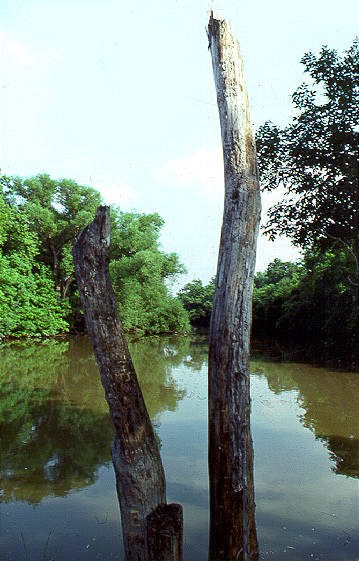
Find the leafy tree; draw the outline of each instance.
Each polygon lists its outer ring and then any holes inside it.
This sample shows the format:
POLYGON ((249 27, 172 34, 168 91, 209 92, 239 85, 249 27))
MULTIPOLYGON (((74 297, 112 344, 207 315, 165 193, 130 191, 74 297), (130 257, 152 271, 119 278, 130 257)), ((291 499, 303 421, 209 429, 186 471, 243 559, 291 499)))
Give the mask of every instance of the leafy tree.
POLYGON ((167 254, 160 249, 159 238, 160 230, 164 223, 162 218, 157 214, 148 214, 124 213, 114 208, 112 214, 112 226, 110 256, 110 271, 113 285, 119 306, 120 315, 125 329, 130 330, 141 330, 148 332, 187 331, 189 327, 188 318, 180 300, 171 295, 168 284, 184 271, 184 267, 180 263, 176 253, 167 254))
POLYGON ((27 214, 29 226, 38 237, 40 241, 40 253, 39 258, 44 264, 52 268, 56 289, 62 298, 65 298, 74 280, 74 271, 71 254, 72 243, 81 230, 92 221, 97 207, 101 204, 102 200, 99 192, 92 188, 79 185, 73 180, 65 179, 55 180, 45 173, 25 179, 16 176, 12 177, 2 176, 0 182, 4 189, 8 201, 27 214))
POLYGON ((203 285, 202 281, 198 279, 192 281, 184 286, 179 293, 179 297, 188 313, 191 323, 198 326, 209 326, 210 318, 212 308, 212 304, 215 288, 215 277, 207 285, 203 285))
MULTIPOLYGON (((292 96, 296 112, 289 126, 281 129, 268 122, 260 128, 257 137, 259 160, 263 188, 270 190, 275 188, 280 184, 284 186, 285 194, 281 201, 271 208, 265 230, 271 240, 282 234, 288 235, 294 243, 305 250, 304 266, 310 266, 298 288, 303 301, 287 308, 287 313, 307 307, 306 317, 311 317, 312 329, 306 332, 311 341, 313 332, 319 337, 319 331, 324 337, 324 341, 334 343, 334 332, 330 324, 341 320, 337 327, 347 339, 344 349, 351 349, 352 359, 356 360, 359 341, 359 204, 357 150, 357 109, 359 98, 359 43, 357 38, 342 56, 325 46, 318 56, 308 52, 302 59, 308 80, 300 86, 292 96), (343 307, 341 314, 336 305, 339 301, 343 307), (324 265, 326 276, 321 276, 324 265), (343 316, 343 309, 347 310, 347 316, 343 316), (338 266, 344 267, 340 272, 338 266)), ((340 343, 342 336, 337 336, 337 350, 341 350, 340 343)), ((300 314, 306 326, 309 321, 300 314)), ((292 316, 291 325, 295 323, 292 316)))
POLYGON ((298 269, 298 264, 291 262, 284 262, 277 258, 273 262, 269 263, 265 273, 259 272, 255 275, 254 286, 257 288, 261 288, 268 285, 275 284, 282 280, 286 278, 292 278, 298 269))
POLYGON ((0 192, 0 337, 32 335, 52 335, 61 331, 67 330, 67 324, 64 318, 67 312, 66 306, 59 302, 56 296, 54 284, 50 272, 45 265, 37 262, 36 258, 39 251, 39 241, 35 233, 29 230, 26 217, 22 212, 9 206, 0 192))
MULTIPOLYGON (((185 270, 175 253, 167 254, 160 249, 159 236, 164 222, 158 214, 123 213, 115 207, 112 211, 112 220, 110 268, 124 328, 154 332, 185 330, 189 329, 188 317, 180 300, 172 296, 169 289, 170 282, 185 270)), ((95 189, 79 185, 74 181, 65 179, 53 180, 46 173, 26 179, 2 176, 0 180, 9 203, 26 217, 27 230, 32 232, 40 242, 36 258, 40 266, 51 267, 57 294, 70 303, 69 323, 79 329, 83 329, 83 317, 80 311, 79 297, 76 289, 71 248, 77 234, 92 221, 97 207, 102 203, 100 194, 95 189)))
POLYGON ((278 323, 283 314, 283 307, 297 284, 301 269, 299 264, 287 262, 282 262, 279 258, 271 262, 264 273, 257 273, 254 280, 253 305, 253 334, 256 335, 274 334, 278 336, 278 323))
POLYGON ((277 260, 271 263, 265 272, 256 274, 253 298, 253 336, 269 335, 301 349, 302 356, 328 362, 333 360, 347 364, 358 362, 358 349, 355 343, 358 332, 358 326, 351 288, 347 281, 351 268, 350 257, 345 250, 336 251, 318 251, 306 252, 302 261, 296 264, 287 264, 277 260))
POLYGON ((301 60, 309 81, 302 84, 292 96, 296 112, 289 127, 281 129, 268 122, 260 128, 257 137, 257 144, 262 183, 265 189, 272 190, 282 183, 286 191, 283 199, 269 210, 269 221, 264 229, 271 239, 282 234, 288 235, 294 243, 306 249, 317 247, 325 249, 339 243, 346 247, 356 260, 359 255, 359 203, 357 151, 357 111, 359 91, 359 43, 356 39, 342 57, 334 50, 323 47, 319 56, 309 52, 301 60))
POLYGON ((110 272, 124 328, 128 330, 141 330, 147 332, 185 331, 189 329, 188 317, 180 300, 171 295, 168 284, 184 271, 184 267, 180 263, 176 253, 167 254, 160 249, 159 239, 160 231, 164 223, 162 218, 157 214, 141 214, 121 212, 117 209, 112 209, 112 226, 110 256, 110 272))
POLYGON ((286 335, 286 337, 306 345, 308 349, 313 351, 320 359, 328 361, 335 357, 339 361, 354 365, 359 359, 357 342, 359 334, 359 327, 357 319, 357 311, 353 303, 353 296, 351 287, 348 281, 348 276, 352 270, 351 256, 344 250, 335 249, 324 252, 319 250, 306 253, 303 260, 303 268, 295 287, 283 305, 282 315, 277 324, 278 331, 286 335))

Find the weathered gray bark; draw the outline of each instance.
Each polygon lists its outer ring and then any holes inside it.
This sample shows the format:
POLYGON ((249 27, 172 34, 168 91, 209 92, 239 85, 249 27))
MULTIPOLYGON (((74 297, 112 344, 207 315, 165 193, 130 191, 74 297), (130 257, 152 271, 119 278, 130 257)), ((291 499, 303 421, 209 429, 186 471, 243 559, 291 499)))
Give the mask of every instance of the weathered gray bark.
MULTIPOLYGON (((173 518, 172 505, 166 505, 165 478, 158 446, 138 382, 119 318, 115 297, 111 283, 109 270, 110 220, 109 207, 99 207, 94 221, 78 235, 72 251, 74 257, 76 278, 89 335, 94 351, 115 431, 115 436, 112 452, 118 495, 120 504, 126 557, 130 561, 146 561, 150 560, 147 544, 147 517, 161 504, 165 513, 169 508, 169 519, 173 518)), ((165 561, 174 561, 177 557, 167 557, 165 561)))
POLYGON ((239 47, 228 24, 214 16, 212 11, 209 22, 208 31, 221 128, 224 164, 225 184, 224 212, 218 262, 216 286, 210 328, 209 361, 209 462, 210 484, 210 559, 253 561, 258 558, 258 553, 254 515, 253 454, 250 425, 249 351, 253 281, 261 204, 256 159, 255 143, 251 129, 247 95, 239 47))

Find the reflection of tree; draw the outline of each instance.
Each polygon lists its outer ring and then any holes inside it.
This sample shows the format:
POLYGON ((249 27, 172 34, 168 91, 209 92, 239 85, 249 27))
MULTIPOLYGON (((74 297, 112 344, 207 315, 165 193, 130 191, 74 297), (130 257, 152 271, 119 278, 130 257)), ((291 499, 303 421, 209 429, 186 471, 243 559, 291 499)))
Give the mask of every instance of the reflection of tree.
POLYGON ((2 349, 0 377, 1 442, 2 446, 1 477, 3 485, 3 500, 24 500, 35 504, 47 495, 64 496, 72 489, 77 489, 95 482, 97 468, 110 460, 109 448, 112 437, 112 430, 103 397, 98 387, 95 368, 92 359, 78 352, 72 353, 70 343, 53 341, 41 343, 9 345, 2 349), (93 406, 97 395, 97 406, 93 406))
MULTIPOLYGON (((47 496, 64 496, 73 490, 92 484, 96 479, 99 467, 111 461, 110 448, 113 438, 113 430, 91 347, 86 338, 77 338, 67 342, 48 341, 39 343, 19 343, 3 346, 0 353, 0 477, 2 484, 2 501, 21 500, 36 504, 47 496)), ((162 411, 175 409, 177 401, 184 397, 185 391, 178 389, 170 373, 171 367, 180 363, 184 356, 182 350, 176 351, 176 340, 157 339, 156 344, 152 341, 139 342, 131 347, 150 416, 156 419, 162 411), (163 350, 167 345, 174 351, 169 358, 163 350)))
POLYGON ((164 347, 164 351, 167 356, 172 354, 177 356, 176 362, 176 366, 181 364, 195 371, 199 371, 204 365, 207 369, 208 355, 208 335, 202 335, 198 333, 190 337, 172 337, 168 338, 168 342, 166 347, 164 347))
POLYGON ((335 464, 334 471, 339 474, 355 477, 359 477, 359 411, 357 403, 357 397, 359 393, 359 375, 354 373, 337 372, 304 364, 290 363, 285 364, 265 362, 255 359, 252 364, 252 370, 261 372, 266 376, 269 388, 277 394, 283 391, 298 390, 298 403, 305 411, 299 418, 302 424, 313 432, 316 438, 325 443, 335 464))
POLYGON ((355 478, 359 478, 359 438, 351 438, 336 436, 331 436, 327 437, 320 437, 326 444, 330 452, 330 457, 335 463, 335 468, 334 468, 335 473, 348 476, 355 478))
POLYGON ((171 375, 172 368, 178 366, 183 361, 183 348, 181 344, 183 337, 178 338, 172 337, 153 337, 149 338, 144 338, 129 345, 130 351, 145 400, 147 409, 152 420, 156 424, 158 415, 166 410, 172 411, 176 409, 177 401, 184 397, 186 391, 177 389, 174 381, 171 375))

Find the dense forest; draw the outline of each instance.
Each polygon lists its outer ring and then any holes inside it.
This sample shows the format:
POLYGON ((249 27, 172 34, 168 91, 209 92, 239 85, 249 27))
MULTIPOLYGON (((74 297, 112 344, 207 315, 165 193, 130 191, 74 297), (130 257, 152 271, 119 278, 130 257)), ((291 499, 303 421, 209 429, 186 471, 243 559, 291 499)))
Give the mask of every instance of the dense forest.
MULTIPOLYGON (((283 262, 276 257, 266 270, 256 274, 253 304, 253 337, 274 337, 311 353, 322 361, 334 357, 347 363, 358 363, 359 335, 359 221, 356 114, 358 99, 358 40, 342 55, 324 46, 318 56, 308 52, 302 59, 307 80, 293 93, 294 115, 288 127, 280 128, 269 122, 260 127, 256 138, 262 189, 270 191, 280 187, 286 192, 280 202, 270 209, 264 231, 270 239, 285 234, 302 250, 302 258, 296 263, 283 262)), ((76 236, 93 219, 96 208, 103 203, 99 192, 68 179, 54 180, 47 173, 28 178, 1 176, 0 184, 0 337, 47 336, 72 331, 82 331, 84 327, 74 276, 71 248, 76 236)), ((112 222, 110 272, 125 330, 156 333, 190 330, 190 325, 204 327, 209 325, 215 279, 206 285, 199 280, 191 281, 174 297, 169 286, 185 270, 175 253, 167 254, 160 249, 159 237, 163 221, 159 215, 131 213, 111 208, 112 222)))
MULTIPOLYGON (((84 326, 74 274, 71 247, 78 233, 93 219, 96 209, 102 202, 100 193, 93 188, 81 186, 74 181, 65 179, 55 180, 44 174, 25 179, 5 176, 0 178, 0 273, 1 283, 0 304, 1 308, 0 337, 15 337, 41 335, 53 335, 67 331, 82 331, 84 326)), ((158 214, 125 213, 114 207, 111 211, 112 228, 110 264, 112 280, 125 330, 148 332, 184 331, 189 328, 188 317, 180 300, 172 295, 169 289, 170 281, 184 270, 175 253, 167 254, 160 249, 159 236, 163 221, 158 214)))
MULTIPOLYGON (((252 334, 254 339, 265 338, 276 341, 291 351, 293 356, 327 362, 349 364, 358 362, 358 354, 356 342, 358 335, 358 324, 355 318, 355 310, 353 306, 353 291, 347 280, 352 271, 351 263, 344 250, 336 252, 327 252, 323 255, 312 252, 305 252, 303 258, 295 263, 276 259, 268 265, 266 271, 257 273, 254 281, 252 334)), ((215 278, 206 285, 199 280, 190 281, 180 292, 179 296, 188 312, 192 324, 197 327, 209 327, 211 304, 215 287, 215 278)))

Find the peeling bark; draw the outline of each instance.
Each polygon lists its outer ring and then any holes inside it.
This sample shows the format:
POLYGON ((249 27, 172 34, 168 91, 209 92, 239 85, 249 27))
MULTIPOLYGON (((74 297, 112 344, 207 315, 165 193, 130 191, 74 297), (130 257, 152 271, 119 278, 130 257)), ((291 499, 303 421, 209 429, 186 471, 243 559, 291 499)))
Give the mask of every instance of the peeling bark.
MULTIPOLYGON (((116 477, 116 483, 121 512, 124 541, 126 556, 129 561, 150 561, 147 543, 147 518, 160 504, 166 514, 168 508, 171 519, 173 505, 166 505, 165 477, 158 446, 123 332, 118 312, 109 272, 110 218, 109 207, 99 207, 94 221, 78 235, 72 251, 74 257, 76 278, 89 336, 99 368, 101 380, 115 430, 115 436, 112 448, 112 456, 116 477)), ((175 557, 168 557, 165 561, 174 561, 175 557)))
POLYGON ((209 463, 210 485, 210 559, 250 561, 258 559, 258 552, 254 514, 253 451, 250 429, 249 351, 251 320, 251 309, 256 250, 261 204, 254 137, 251 128, 247 95, 239 46, 228 24, 214 16, 212 11, 209 22, 208 33, 221 127, 225 182, 224 212, 218 261, 216 285, 210 327, 209 360, 209 463))

